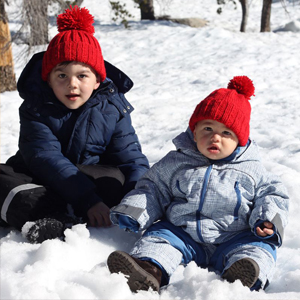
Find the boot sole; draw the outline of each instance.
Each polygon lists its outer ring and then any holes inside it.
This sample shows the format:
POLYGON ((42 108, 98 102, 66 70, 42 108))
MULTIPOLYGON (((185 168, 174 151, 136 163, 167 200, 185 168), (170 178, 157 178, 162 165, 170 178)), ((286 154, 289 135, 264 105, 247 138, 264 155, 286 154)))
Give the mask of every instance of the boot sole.
POLYGON ((240 280, 244 286, 246 286, 250 288, 255 284, 258 278, 259 274, 259 267, 257 263, 253 260, 249 258, 244 258, 234 263, 230 268, 226 270, 222 277, 223 278, 228 281, 232 283, 236 280, 240 280))
POLYGON ((59 238, 63 237, 64 227, 64 226, 61 222, 54 219, 46 218, 44 219, 40 219, 36 224, 31 227, 26 237, 27 237, 28 241, 32 243, 41 243, 46 240, 51 239, 59 238))
POLYGON ((147 290, 151 287, 155 291, 159 291, 160 286, 159 283, 155 277, 146 271, 142 268, 135 262, 131 256, 124 252, 120 251, 115 251, 109 255, 107 262, 108 267, 111 273, 117 273, 122 272, 128 279, 128 284, 130 288, 133 292, 137 292, 139 290, 147 290))

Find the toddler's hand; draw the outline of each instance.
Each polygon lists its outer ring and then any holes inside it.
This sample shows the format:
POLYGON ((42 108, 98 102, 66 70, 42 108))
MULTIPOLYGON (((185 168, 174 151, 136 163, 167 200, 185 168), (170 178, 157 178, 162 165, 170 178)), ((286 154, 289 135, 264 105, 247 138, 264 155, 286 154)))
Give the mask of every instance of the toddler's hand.
POLYGON ((99 202, 93 206, 88 210, 87 215, 89 219, 90 226, 95 227, 106 227, 112 225, 109 215, 110 214, 110 210, 109 207, 102 202, 99 202))
POLYGON ((273 228, 273 224, 270 222, 264 222, 260 228, 259 225, 256 229, 257 234, 262 237, 265 237, 269 235, 272 235, 274 232, 273 228))

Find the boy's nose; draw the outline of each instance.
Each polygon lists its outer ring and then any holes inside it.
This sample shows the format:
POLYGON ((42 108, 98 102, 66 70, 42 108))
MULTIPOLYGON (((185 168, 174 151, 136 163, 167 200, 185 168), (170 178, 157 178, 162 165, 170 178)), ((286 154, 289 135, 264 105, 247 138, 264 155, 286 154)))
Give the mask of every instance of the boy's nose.
POLYGON ((212 136, 211 140, 214 142, 216 142, 220 141, 220 135, 216 133, 215 132, 212 136))
POLYGON ((76 78, 72 77, 71 77, 69 81, 69 88, 71 88, 71 89, 75 87, 76 87, 76 78))

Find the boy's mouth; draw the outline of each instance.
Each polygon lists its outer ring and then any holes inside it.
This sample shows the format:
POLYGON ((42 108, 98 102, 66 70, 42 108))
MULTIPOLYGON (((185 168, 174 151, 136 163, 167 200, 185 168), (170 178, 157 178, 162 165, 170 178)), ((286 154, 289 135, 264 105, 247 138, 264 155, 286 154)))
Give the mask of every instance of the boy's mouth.
POLYGON ((209 147, 208 150, 210 153, 218 153, 220 150, 218 146, 217 145, 213 145, 209 147))
POLYGON ((69 94, 65 96, 70 100, 73 101, 78 100, 76 99, 80 96, 77 94, 69 94))

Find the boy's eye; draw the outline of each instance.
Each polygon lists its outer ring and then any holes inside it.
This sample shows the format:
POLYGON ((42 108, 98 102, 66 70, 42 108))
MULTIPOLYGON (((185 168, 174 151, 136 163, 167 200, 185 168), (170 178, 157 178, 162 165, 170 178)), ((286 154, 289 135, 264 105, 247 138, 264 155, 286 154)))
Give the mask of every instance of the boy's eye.
POLYGON ((207 131, 212 131, 212 128, 210 127, 204 127, 204 130, 207 131))
POLYGON ((82 74, 78 76, 80 77, 78 78, 83 78, 88 77, 84 74, 82 74))
POLYGON ((231 132, 227 131, 224 131, 223 134, 226 135, 231 135, 231 132))
POLYGON ((66 78, 66 75, 64 74, 59 74, 58 77, 61 78, 66 78))

